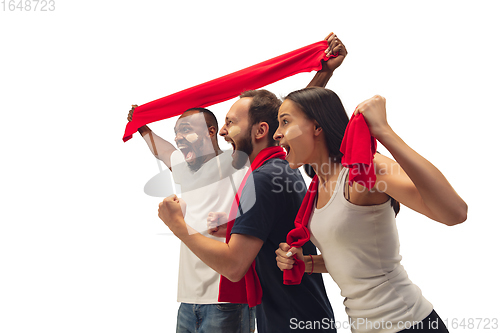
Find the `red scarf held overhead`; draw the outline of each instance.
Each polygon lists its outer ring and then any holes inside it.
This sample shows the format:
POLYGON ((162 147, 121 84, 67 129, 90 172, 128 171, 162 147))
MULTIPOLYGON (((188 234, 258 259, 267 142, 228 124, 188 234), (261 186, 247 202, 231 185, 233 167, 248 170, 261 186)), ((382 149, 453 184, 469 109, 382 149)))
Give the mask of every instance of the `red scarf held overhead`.
MULTIPOLYGON (((346 128, 340 150, 344 154, 342 158, 342 165, 349 168, 349 179, 350 185, 354 181, 370 189, 374 186, 376 179, 373 164, 373 158, 376 151, 376 140, 371 135, 363 115, 359 114, 355 116, 352 116, 346 128)), ((307 227, 313 210, 319 181, 317 175, 315 175, 304 198, 294 223, 296 227, 287 234, 287 243, 292 247, 302 247, 310 238, 310 233, 307 227)), ((300 284, 303 275, 305 271, 305 264, 294 255, 295 262, 291 270, 283 270, 283 283, 286 285, 300 284)))
MULTIPOLYGON (((253 261, 245 276, 239 282, 231 282, 221 274, 220 282, 218 302, 240 303, 247 304, 252 307, 261 303, 262 295, 262 290, 258 276, 255 269, 255 261, 253 261)), ((233 201, 228 219, 226 237, 226 243, 229 243, 231 236, 231 230, 234 224, 238 212, 241 194, 247 180, 253 171, 260 167, 268 160, 274 158, 284 159, 286 155, 281 147, 269 147, 262 150, 256 157, 252 163, 243 180, 233 201)))
POLYGON ((238 96, 245 91, 259 88, 293 75, 303 72, 316 71, 322 68, 321 61, 338 55, 327 57, 324 52, 328 46, 328 41, 321 41, 282 55, 241 70, 175 93, 140 106, 135 108, 132 121, 128 121, 123 138, 124 142, 128 141, 140 126, 179 115, 191 107, 205 107, 225 101, 238 96))

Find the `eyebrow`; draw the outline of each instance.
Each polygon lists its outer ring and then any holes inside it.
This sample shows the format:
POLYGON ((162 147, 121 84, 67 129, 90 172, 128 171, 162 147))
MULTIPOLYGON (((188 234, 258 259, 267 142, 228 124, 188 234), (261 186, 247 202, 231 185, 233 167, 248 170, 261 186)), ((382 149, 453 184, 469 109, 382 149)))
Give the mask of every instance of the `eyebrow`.
POLYGON ((278 117, 281 118, 285 116, 291 116, 289 114, 285 113, 283 114, 282 114, 278 117))
POLYGON ((191 124, 187 122, 182 122, 180 123, 175 125, 174 128, 174 133, 177 133, 177 131, 180 127, 184 127, 186 126, 191 127, 191 124))

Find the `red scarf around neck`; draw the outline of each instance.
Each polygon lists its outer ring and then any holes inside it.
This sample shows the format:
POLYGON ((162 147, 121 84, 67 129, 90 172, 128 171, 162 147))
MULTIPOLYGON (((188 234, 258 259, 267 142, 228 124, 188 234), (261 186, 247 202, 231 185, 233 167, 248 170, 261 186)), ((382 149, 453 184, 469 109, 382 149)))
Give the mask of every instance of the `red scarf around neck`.
MULTIPOLYGON (((310 238, 310 233, 307 227, 311 214, 314 208, 314 204, 318 188, 319 179, 317 175, 315 175, 311 182, 307 192, 303 200, 294 222, 295 228, 288 233, 286 241, 292 247, 302 247, 310 238)), ((298 259, 297 255, 294 255, 295 262, 292 269, 283 271, 283 283, 286 285, 291 285, 300 284, 303 275, 305 271, 305 265, 302 260, 298 259)))
POLYGON ((158 99, 135 108, 132 120, 127 124, 123 138, 124 142, 128 141, 140 126, 179 115, 191 107, 205 107, 225 101, 238 96, 245 91, 259 88, 293 75, 303 72, 316 71, 322 68, 321 60, 326 60, 337 55, 327 57, 324 52, 328 46, 328 41, 322 41, 301 48, 241 70, 158 99))
MULTIPOLYGON (((252 307, 261 303, 262 295, 262 291, 259 279, 255 269, 255 260, 254 260, 244 277, 239 282, 232 282, 223 276, 220 277, 219 297, 218 298, 219 302, 241 303, 246 304, 252 307)), ((267 160, 275 158, 284 159, 286 155, 282 148, 277 146, 262 149, 251 164, 250 168, 247 172, 239 188, 231 207, 230 213, 228 219, 226 237, 226 243, 229 243, 231 236, 231 230, 235 221, 239 207, 241 195, 246 182, 251 173, 263 165, 267 160)))
MULTIPOLYGON (((374 186, 376 179, 373 163, 373 158, 377 147, 376 139, 372 137, 363 115, 358 113, 356 116, 352 116, 346 128, 341 145, 340 151, 344 154, 342 158, 342 165, 349 168, 349 180, 351 186, 354 181, 370 189, 374 186)), ((294 223, 296 227, 287 234, 287 243, 292 247, 302 247, 310 238, 310 233, 307 227, 313 210, 318 187, 318 177, 315 175, 304 198, 294 223)), ((291 270, 283 270, 283 279, 284 284, 289 285, 300 284, 303 275, 305 271, 305 264, 294 255, 295 262, 291 270)))

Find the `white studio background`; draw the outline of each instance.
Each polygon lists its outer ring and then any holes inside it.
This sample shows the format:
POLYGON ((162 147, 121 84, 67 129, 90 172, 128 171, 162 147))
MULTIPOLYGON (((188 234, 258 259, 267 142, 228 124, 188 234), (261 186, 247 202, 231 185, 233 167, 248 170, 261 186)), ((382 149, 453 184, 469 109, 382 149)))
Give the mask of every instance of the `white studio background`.
MULTIPOLYGON (((174 332, 177 309, 176 294, 179 242, 157 216, 157 206, 161 199, 145 195, 142 186, 159 171, 156 162, 138 134, 126 144, 121 141, 130 104, 142 104, 323 39, 331 31, 337 33, 350 53, 327 86, 338 93, 350 115, 358 103, 378 93, 387 98, 388 120, 397 133, 411 146, 439 168, 470 207, 467 222, 450 228, 403 208, 398 218, 403 263, 409 275, 447 323, 500 317, 498 277, 499 232, 497 176, 498 150, 499 30, 498 1, 253 1, 242 4, 232 1, 85 1, 55 0, 55 11, 9 11, 7 0, 0 10, 0 99, 2 132, 0 262, 0 332, 174 332)), ((268 89, 281 96, 306 85, 314 74, 308 72, 271 85, 268 89)), ((323 275, 337 321, 347 321, 339 290, 328 275, 323 275)), ((172 140, 174 119, 151 124, 152 129, 166 139, 172 140)), ((211 107, 221 123, 232 101, 211 107)), ((483 323, 474 331, 489 332, 483 323)))

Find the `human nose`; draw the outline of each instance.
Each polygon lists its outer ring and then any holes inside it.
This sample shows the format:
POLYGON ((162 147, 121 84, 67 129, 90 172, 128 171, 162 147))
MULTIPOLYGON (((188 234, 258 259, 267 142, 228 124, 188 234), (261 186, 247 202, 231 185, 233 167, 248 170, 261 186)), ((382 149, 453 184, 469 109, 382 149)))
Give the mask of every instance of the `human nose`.
POLYGON ((227 128, 225 123, 220 130, 219 133, 219 135, 223 137, 227 135, 228 133, 227 128))
POLYGON ((175 134, 175 138, 174 139, 176 142, 182 139, 184 139, 184 135, 183 137, 182 133, 179 132, 175 134))
POLYGON ((273 139, 276 141, 280 141, 283 137, 283 136, 280 130, 280 127, 278 127, 278 128, 275 133, 274 132, 273 139))

